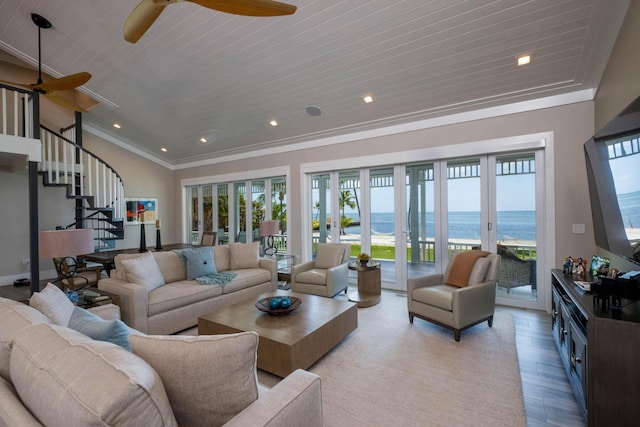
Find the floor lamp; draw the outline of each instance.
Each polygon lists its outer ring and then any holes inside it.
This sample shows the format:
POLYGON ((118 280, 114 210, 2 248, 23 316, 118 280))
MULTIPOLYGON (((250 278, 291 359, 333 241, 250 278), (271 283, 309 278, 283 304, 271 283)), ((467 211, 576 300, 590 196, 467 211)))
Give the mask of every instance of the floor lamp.
POLYGON ((277 254, 278 250, 274 245, 273 239, 273 235, 279 234, 280 230, 279 221, 275 220, 268 220, 260 222, 260 233, 261 237, 265 237, 265 249, 264 251, 265 255, 273 255, 277 254))
POLYGON ((61 263, 56 263, 56 270, 59 278, 54 282, 61 282, 66 279, 71 279, 76 273, 77 264, 75 256, 91 253, 95 251, 94 242, 94 233, 93 229, 64 229, 66 230, 44 231, 40 231, 38 239, 40 258, 60 258, 61 263), (65 263, 74 268, 66 269, 62 267, 65 263))

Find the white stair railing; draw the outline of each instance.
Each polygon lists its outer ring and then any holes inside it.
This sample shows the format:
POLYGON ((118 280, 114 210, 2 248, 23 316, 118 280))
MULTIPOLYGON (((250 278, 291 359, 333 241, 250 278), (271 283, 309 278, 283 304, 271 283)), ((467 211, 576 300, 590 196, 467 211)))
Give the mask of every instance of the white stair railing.
POLYGON ((12 87, 0 84, 0 135, 4 135, 27 138, 31 138, 32 130, 31 102, 30 100, 31 92, 27 90, 12 87))
MULTIPOLYGON (((124 186, 122 180, 115 170, 101 159, 66 137, 59 135, 43 126, 41 130, 42 152, 42 160, 39 167, 42 172, 46 172, 49 183, 70 184, 72 189, 71 196, 94 196, 94 208, 111 208, 113 212, 113 218, 125 219, 124 186), (76 195, 76 189, 80 193, 76 195), (76 185, 76 175, 78 180, 76 185)), ((112 234, 107 229, 116 227, 103 221, 100 216, 86 218, 84 228, 95 228, 98 247, 107 247, 101 240, 112 238, 112 234)), ((92 210, 86 210, 90 214, 92 210)))

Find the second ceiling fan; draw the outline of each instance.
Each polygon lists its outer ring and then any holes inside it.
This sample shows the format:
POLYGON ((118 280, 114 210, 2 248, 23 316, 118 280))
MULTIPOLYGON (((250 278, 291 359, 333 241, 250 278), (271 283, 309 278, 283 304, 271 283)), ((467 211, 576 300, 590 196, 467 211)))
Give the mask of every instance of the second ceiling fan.
POLYGON ((124 36, 125 40, 131 43, 136 43, 152 25, 164 9, 169 4, 186 1, 198 4, 203 7, 227 13, 239 15, 261 17, 291 15, 296 11, 297 7, 292 5, 269 0, 142 0, 129 16, 125 24, 124 31, 124 36))

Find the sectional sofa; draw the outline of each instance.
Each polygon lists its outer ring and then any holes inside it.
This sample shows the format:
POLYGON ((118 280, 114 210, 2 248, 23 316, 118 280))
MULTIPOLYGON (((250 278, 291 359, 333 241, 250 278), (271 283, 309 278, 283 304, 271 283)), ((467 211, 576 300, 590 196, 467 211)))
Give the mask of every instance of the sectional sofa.
POLYGON ((130 329, 119 320, 119 308, 113 305, 99 307, 91 313, 74 306, 63 292, 49 284, 42 292, 33 295, 30 306, 16 301, 0 298, 0 426, 63 426, 67 427, 95 425, 147 426, 287 426, 300 425, 322 427, 322 405, 320 377, 298 369, 271 389, 266 389, 257 383, 256 360, 258 337, 254 332, 214 336, 150 336, 130 329))

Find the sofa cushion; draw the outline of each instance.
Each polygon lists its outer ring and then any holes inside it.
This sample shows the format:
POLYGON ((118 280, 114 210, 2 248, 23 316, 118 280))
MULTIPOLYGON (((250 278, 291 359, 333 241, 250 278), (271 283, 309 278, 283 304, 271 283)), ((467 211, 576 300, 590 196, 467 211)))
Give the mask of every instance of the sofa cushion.
POLYGON ((254 332, 243 333, 206 336, 131 336, 131 343, 134 353, 140 356, 158 372, 166 389, 174 413, 179 425, 194 427, 201 426, 222 426, 258 398, 258 388, 256 370, 258 335, 254 332))
POLYGON ((170 283, 188 279, 187 278, 186 266, 176 251, 160 251, 152 253, 156 260, 164 278, 165 283, 170 283))
POLYGON ((192 280, 198 277, 217 273, 214 257, 213 246, 206 246, 197 248, 183 250, 182 253, 186 260, 187 280, 192 280))
POLYGON ((218 245, 214 247, 214 257, 216 265, 218 272, 230 270, 230 249, 229 245, 218 245))
POLYGON ((222 294, 221 286, 217 285, 202 285, 195 281, 182 281, 167 284, 159 288, 148 294, 148 315, 151 316, 181 307, 193 304, 198 302, 216 297, 222 294))
POLYGON ((475 263, 469 277, 468 282, 468 286, 476 285, 482 283, 485 279, 489 269, 491 262, 488 258, 484 257, 485 258, 478 258, 475 263))
POLYGON ((93 340, 78 332, 60 326, 41 324, 23 329, 15 338, 10 361, 11 379, 20 398, 33 415, 50 426, 73 426, 108 425, 131 426, 151 425, 158 426, 177 426, 163 385, 158 375, 144 360, 114 344, 93 340))
POLYGON ((344 253, 344 249, 342 246, 334 244, 318 244, 316 257, 314 265, 315 268, 326 269, 334 267, 340 264, 342 261, 344 253))
POLYGON ((250 268, 248 269, 242 269, 233 271, 238 275, 230 282, 222 287, 222 293, 226 294, 267 282, 271 281, 271 275, 269 271, 261 268, 250 268))
POLYGON ((230 269, 234 270, 246 268, 259 268, 259 242, 254 242, 252 243, 233 243, 229 245, 230 251, 230 269))
POLYGON ((73 312, 69 321, 68 327, 82 333, 95 340, 110 342, 131 351, 128 339, 130 332, 129 327, 120 320, 105 320, 90 312, 79 307, 75 307, 73 312))
POLYGON ((131 283, 141 284, 146 287, 147 293, 165 284, 164 278, 158 264, 153 256, 149 251, 141 256, 129 259, 122 260, 122 264, 126 276, 126 280, 131 283))
POLYGON ((443 284, 441 285, 429 286, 416 289, 413 290, 411 297, 412 300, 443 309, 449 311, 453 311, 453 291, 459 287, 443 284))
POLYGON ((0 376, 6 380, 10 380, 9 367, 9 362, 11 350, 10 347, 14 336, 19 333, 22 329, 35 324, 44 323, 51 323, 51 321, 43 314, 34 308, 20 302, 4 298, 0 298, 0 376))
POLYGON ((300 283, 322 285, 326 285, 326 275, 327 269, 312 269, 296 274, 296 282, 300 283))
POLYGON ((131 253, 129 254, 119 254, 114 257, 114 265, 115 269, 112 272, 112 277, 125 281, 127 280, 126 275, 124 269, 122 265, 122 261, 128 259, 136 258, 144 255, 144 253, 131 253))
POLYGON ((49 282, 42 291, 34 293, 30 299, 29 304, 49 318, 52 323, 63 326, 67 326, 70 318, 75 306, 61 289, 49 282))

